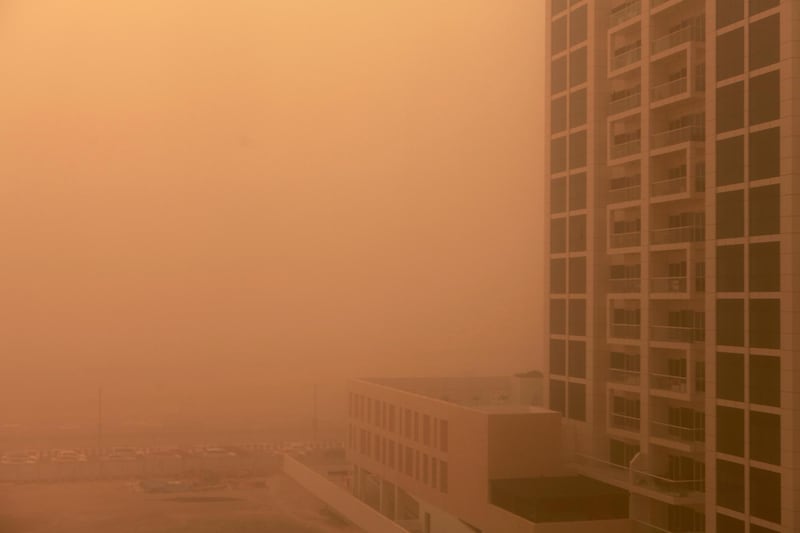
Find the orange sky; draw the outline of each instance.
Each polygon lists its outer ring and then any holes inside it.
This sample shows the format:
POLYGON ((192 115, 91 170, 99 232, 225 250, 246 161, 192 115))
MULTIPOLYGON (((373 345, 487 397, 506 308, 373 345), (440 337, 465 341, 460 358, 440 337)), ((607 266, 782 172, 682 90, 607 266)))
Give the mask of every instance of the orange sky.
POLYGON ((543 2, 467 0, 452 1, 140 0, 6 0, 0 8, 0 341, 0 403, 24 404, 31 413, 79 403, 98 382, 133 397, 150 394, 171 402, 204 389, 232 398, 275 387, 276 378, 312 380, 363 374, 498 374, 534 368, 540 350, 542 225, 543 2))

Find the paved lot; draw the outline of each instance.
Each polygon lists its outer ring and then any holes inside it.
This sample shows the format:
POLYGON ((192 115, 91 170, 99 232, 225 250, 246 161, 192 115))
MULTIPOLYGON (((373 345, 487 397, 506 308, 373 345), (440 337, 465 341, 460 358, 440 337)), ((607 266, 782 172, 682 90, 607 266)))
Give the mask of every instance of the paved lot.
POLYGON ((213 491, 169 494, 153 494, 141 492, 135 482, 109 481, 43 484, 0 484, 0 533, 93 533, 97 532, 136 533, 350 533, 360 531, 327 512, 324 506, 287 477, 279 474, 267 479, 264 487, 253 487, 252 481, 242 480, 240 486, 213 491))

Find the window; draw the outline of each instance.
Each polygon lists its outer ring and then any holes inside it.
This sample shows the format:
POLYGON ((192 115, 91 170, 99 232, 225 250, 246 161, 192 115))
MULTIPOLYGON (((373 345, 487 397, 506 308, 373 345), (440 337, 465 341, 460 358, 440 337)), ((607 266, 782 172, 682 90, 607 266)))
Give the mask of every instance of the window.
POLYGON ((586 301, 583 299, 569 299, 569 335, 582 336, 586 335, 586 329, 585 325, 586 321, 586 301))
POLYGON ((759 488, 757 490, 750 490, 750 512, 753 516, 776 523, 781 523, 781 475, 776 472, 767 471, 760 468, 750 467, 750 486, 759 488))
POLYGON ((587 38, 587 8, 585 5, 577 9, 570 14, 570 46, 574 46, 586 40, 587 38))
POLYGON ((568 417, 575 420, 584 421, 586 417, 585 414, 585 385, 578 383, 568 383, 568 417))
POLYGON ((750 235, 771 235, 780 233, 780 216, 779 185, 771 185, 771 186, 752 188, 749 192, 749 231, 750 235))
POLYGON ((567 86, 567 66, 566 57, 562 57, 551 62, 551 92, 554 94, 564 91, 567 86))
POLYGON ((716 318, 717 336, 716 340, 718 345, 737 346, 744 346, 744 299, 718 299, 716 304, 717 316, 716 318))
POLYGON ((569 217, 569 250, 572 252, 580 252, 586 250, 586 215, 578 215, 569 217))
POLYGON ((557 218, 550 221, 550 249, 551 253, 562 253, 566 252, 566 218, 557 218))
POLYGON ((780 175, 780 128, 772 128, 765 130, 751 133, 750 138, 749 155, 750 159, 749 163, 750 179, 755 180, 766 178, 776 177, 780 175))
POLYGON ((551 140, 551 172, 554 173, 562 172, 566 170, 566 164, 567 144, 566 137, 559 137, 551 140))
POLYGON ((750 320, 750 346, 760 348, 780 349, 780 299, 751 299, 749 316, 750 320))
POLYGON ((717 460, 717 505, 740 512, 744 512, 744 466, 740 464, 722 460, 717 460))
POLYGON ((755 292, 764 291, 780 291, 780 242, 765 242, 763 243, 750 243, 749 248, 749 286, 750 290, 755 292))
POLYGON ((567 45, 567 17, 565 16, 552 21, 551 32, 551 51, 554 55, 566 49, 567 45))
POLYGON ((741 409, 721 406, 717 406, 716 410, 717 420, 717 450, 722 453, 744 457, 744 411, 741 409))
POLYGON ((566 413, 566 386, 564 382, 557 380, 550 380, 549 394, 550 404, 550 409, 559 412, 564 416, 566 413))
POLYGON ((722 292, 740 292, 744 290, 744 245, 717 246, 717 275, 716 279, 717 291, 722 292))
POLYGON ((587 135, 586 130, 570 134, 569 145, 569 168, 572 169, 583 167, 585 167, 587 162, 587 135))
POLYGON ((550 192, 551 204, 551 213, 560 213, 566 211, 567 203, 567 184, 566 177, 551 179, 551 188, 550 192))
POLYGON ((566 375, 566 350, 565 346, 566 344, 564 340, 556 339, 550 339, 550 351, 549 355, 550 365, 550 373, 557 375, 566 375))
POLYGON ((566 267, 565 269, 566 259, 550 259, 550 292, 554 294, 562 294, 566 292, 566 267))
POLYGON ((724 132, 744 127, 744 82, 737 82, 717 89, 716 112, 716 132, 724 132))
POLYGON ((756 404, 780 407, 780 357, 761 355, 751 355, 749 360, 750 364, 750 380, 749 384, 750 402, 756 404))
POLYGON ((780 31, 779 16, 778 14, 751 23, 749 33, 749 66, 750 70, 758 69, 773 64, 778 63, 780 59, 780 31))
POLYGON ((574 87, 586 82, 587 76, 587 48, 584 47, 574 51, 570 54, 569 73, 570 71, 570 87, 574 87))
POLYGON ((567 103, 566 96, 562 96, 551 101, 551 133, 557 133, 565 130, 567 125, 567 103))
POLYGON ((743 74, 744 70, 744 31, 742 27, 737 29, 717 36, 717 59, 716 70, 717 80, 720 81, 735 76, 743 74))
POLYGON ((751 523, 750 528, 750 533, 779 533, 778 531, 760 526, 751 523))
MULTIPOLYGON (((750 0, 750 6, 749 13, 751 16, 761 12, 778 6, 779 4, 779 0, 750 0)), ((751 532, 753 527, 751 526, 751 532)))
POLYGON ((742 20, 744 16, 744 0, 720 0, 716 2, 716 27, 720 28, 742 20))
POLYGON ((717 193, 716 230, 717 238, 725 238, 742 237, 744 234, 744 191, 739 190, 717 193))
MULTIPOLYGON (((721 514, 717 514, 717 533, 745 533, 745 529, 744 522, 740 520, 721 514)), ((752 525, 751 530, 752 532, 752 525)))
POLYGON ((557 14, 566 9, 567 7, 567 0, 552 0, 551 7, 551 11, 553 15, 557 14))
POLYGON ((586 124, 587 118, 587 93, 586 89, 581 89, 581 90, 574 92, 570 95, 570 105, 569 114, 570 118, 569 122, 571 129, 586 124))
POLYGON ((448 424, 448 420, 440 420, 439 437, 439 445, 441 451, 447 453, 449 448, 448 424))
POLYGON ((553 299, 550 303, 550 334, 566 334, 566 301, 562 299, 553 299))
POLYGON ((586 206, 586 173, 580 173, 569 176, 569 210, 575 210, 584 209, 586 206))
POLYGON ((448 493, 449 488, 449 484, 448 463, 440 460, 439 463, 439 488, 442 493, 448 493))
POLYGON ((573 294, 582 294, 586 292, 586 257, 570 257, 569 262, 569 292, 573 294))
POLYGON ((717 141, 716 146, 716 161, 717 183, 718 186, 740 183, 744 181, 744 136, 734 137, 717 141))
POLYGON ((780 415, 755 411, 750 411, 750 459, 777 465, 781 465, 781 422, 780 415))
POLYGON ((586 378, 586 343, 582 341, 569 341, 569 372, 569 377, 586 378))
POLYGON ((745 379, 744 355, 735 353, 717 352, 716 376, 717 386, 717 398, 744 402, 745 379))
POLYGON ((423 415, 423 444, 427 446, 430 445, 431 427, 431 421, 429 415, 423 415))
POLYGON ((749 124, 753 125, 779 119, 780 114, 780 86, 779 71, 776 70, 750 79, 749 102, 749 124))

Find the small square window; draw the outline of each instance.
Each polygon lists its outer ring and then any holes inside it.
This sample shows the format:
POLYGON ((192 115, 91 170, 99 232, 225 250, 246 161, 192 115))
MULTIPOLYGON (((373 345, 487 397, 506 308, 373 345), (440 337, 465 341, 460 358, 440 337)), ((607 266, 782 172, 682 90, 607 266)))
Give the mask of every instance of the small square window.
POLYGON ((716 235, 718 239, 740 237, 744 236, 744 191, 739 190, 717 193, 716 226, 716 235))
POLYGON ((566 264, 566 260, 562 258, 550 259, 550 292, 554 294, 562 294, 566 292, 567 277, 566 264))
POLYGON ((744 401, 745 379, 744 358, 743 354, 734 353, 718 352, 716 369, 717 373, 716 377, 717 383, 717 398, 736 401, 744 401))
POLYGON ((716 146, 716 162, 717 184, 719 186, 740 183, 744 181, 744 136, 734 137, 717 141, 716 146))
POLYGON ((780 349, 780 299, 751 299, 749 316, 750 320, 750 346, 760 348, 780 349))
POLYGON ((750 23, 749 38, 749 66, 750 70, 754 70, 780 62, 780 29, 779 16, 778 14, 750 23))
POLYGON ((780 118, 780 81, 779 71, 776 70, 750 79, 749 100, 749 125, 755 125, 770 121, 776 120, 780 118))
POLYGON ((781 461, 781 422, 780 415, 755 411, 750 411, 750 458, 759 461, 776 465, 780 465, 781 461))
POLYGON ((752 188, 749 192, 749 235, 772 235, 780 233, 780 200, 779 196, 780 192, 779 185, 771 185, 771 186, 752 188))
POLYGON ((727 246, 718 246, 716 263, 717 269, 717 278, 716 280, 718 292, 740 292, 744 290, 744 245, 729 245, 727 246))
POLYGON ((728 454, 743 457, 744 455, 744 411, 741 409, 721 406, 717 406, 716 410, 717 420, 717 451, 728 454))
POLYGON ((780 242, 764 242, 762 243, 751 243, 749 246, 749 287, 750 291, 757 292, 780 291, 780 242))
POLYGON ((781 523, 781 474, 776 472, 768 471, 751 466, 750 471, 750 512, 752 516, 766 520, 775 523, 781 523), (758 490, 751 490, 756 487, 758 490))
POLYGON ((780 357, 761 355, 750 355, 750 371, 749 382, 750 402, 756 404, 776 407, 780 407, 780 357))
POLYGON ((744 82, 737 82, 717 89, 716 110, 716 131, 719 133, 739 129, 744 127, 744 82))
POLYGON ((717 36, 717 41, 716 45, 717 55, 716 71, 718 81, 739 75, 744 72, 744 28, 740 28, 717 36))
POLYGON ((780 130, 778 127, 751 133, 749 151, 750 162, 749 167, 751 180, 755 180, 780 176, 780 130))

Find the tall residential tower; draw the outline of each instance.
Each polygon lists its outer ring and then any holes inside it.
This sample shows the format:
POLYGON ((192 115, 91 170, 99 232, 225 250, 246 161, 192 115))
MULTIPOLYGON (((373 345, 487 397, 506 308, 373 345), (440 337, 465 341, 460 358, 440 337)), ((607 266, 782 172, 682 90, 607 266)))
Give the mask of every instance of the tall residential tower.
POLYGON ((574 465, 587 475, 630 491, 630 514, 644 531, 800 532, 800 359, 795 355, 800 347, 800 192, 793 189, 800 176, 800 0, 547 0, 547 73, 548 315, 546 395, 551 408, 564 414, 566 439, 574 465))

